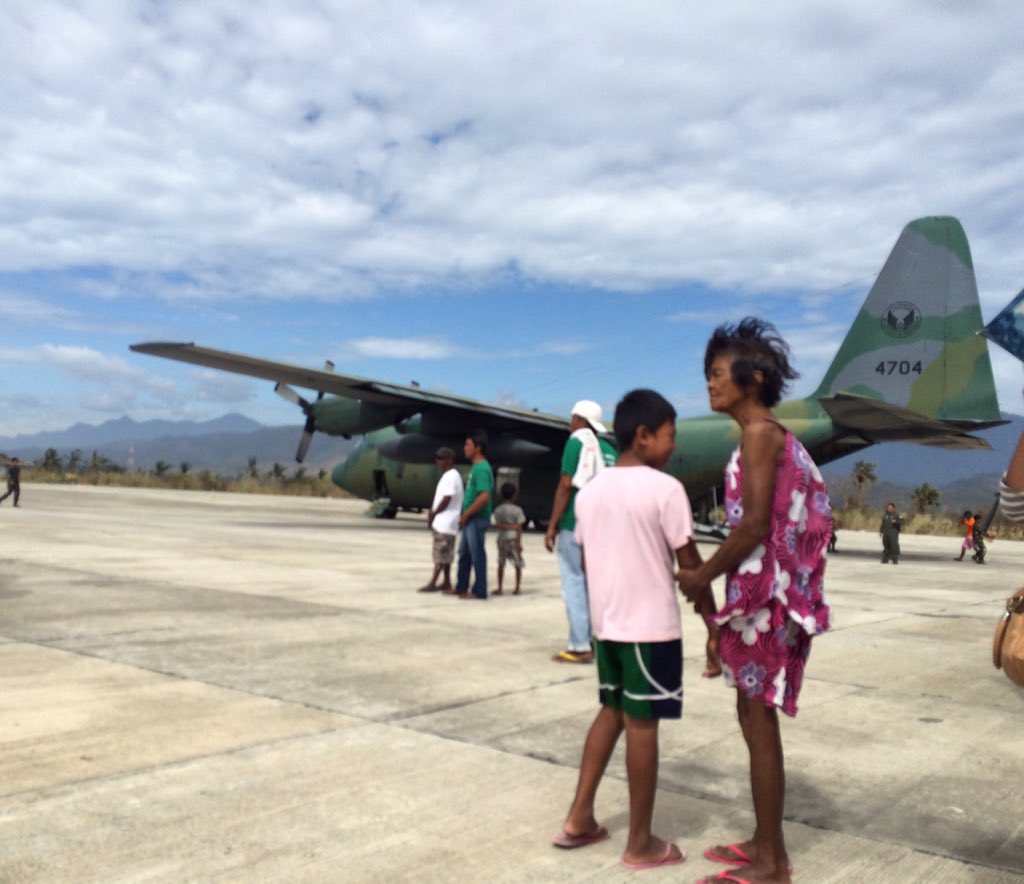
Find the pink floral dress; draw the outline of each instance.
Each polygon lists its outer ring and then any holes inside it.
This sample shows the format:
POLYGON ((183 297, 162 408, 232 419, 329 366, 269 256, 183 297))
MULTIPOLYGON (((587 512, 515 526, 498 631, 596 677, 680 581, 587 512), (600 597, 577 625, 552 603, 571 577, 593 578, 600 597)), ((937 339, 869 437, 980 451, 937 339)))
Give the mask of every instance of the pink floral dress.
MULTIPOLYGON (((721 628, 721 654, 725 681, 747 695, 794 717, 812 637, 830 628, 830 610, 823 595, 823 580, 831 528, 831 506, 821 473, 799 440, 787 431, 783 455, 777 468, 769 534, 727 578, 725 604, 715 617, 721 628)), ((725 494, 727 519, 734 529, 743 517, 743 467, 738 447, 725 470, 725 494)))

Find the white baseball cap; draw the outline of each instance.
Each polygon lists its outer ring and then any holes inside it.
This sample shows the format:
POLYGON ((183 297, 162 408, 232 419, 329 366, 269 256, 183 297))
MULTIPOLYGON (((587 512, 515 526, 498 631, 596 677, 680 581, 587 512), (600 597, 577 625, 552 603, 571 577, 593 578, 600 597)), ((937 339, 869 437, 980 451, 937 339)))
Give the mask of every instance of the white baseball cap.
POLYGON ((593 430, 599 433, 607 433, 607 428, 602 422, 603 411, 599 404, 591 400, 580 400, 573 407, 571 411, 571 415, 580 417, 587 421, 593 430))

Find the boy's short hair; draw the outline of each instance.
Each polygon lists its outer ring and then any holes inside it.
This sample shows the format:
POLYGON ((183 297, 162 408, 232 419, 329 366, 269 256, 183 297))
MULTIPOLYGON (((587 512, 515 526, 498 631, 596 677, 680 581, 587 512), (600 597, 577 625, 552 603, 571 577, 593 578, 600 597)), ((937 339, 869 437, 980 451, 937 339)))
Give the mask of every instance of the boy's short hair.
POLYGON ((504 482, 500 488, 500 492, 504 500, 510 500, 515 497, 517 489, 515 484, 511 482, 504 482))
POLYGON ((475 429, 468 433, 467 436, 482 453, 485 453, 488 445, 488 433, 483 429, 475 429))
POLYGON ((620 451, 624 452, 630 449, 639 427, 644 426, 652 433, 656 431, 664 424, 676 420, 676 410, 662 395, 651 389, 636 389, 626 393, 616 406, 613 424, 613 429, 620 451))
POLYGON ((722 324, 715 329, 707 345, 705 356, 705 378, 709 376, 712 363, 719 355, 732 354, 733 358, 731 370, 733 380, 742 390, 748 390, 755 384, 754 371, 760 371, 764 377, 760 389, 760 398, 763 405, 771 408, 779 402, 788 382, 799 376, 789 363, 789 348, 772 324, 754 317, 746 317, 736 325, 722 324))

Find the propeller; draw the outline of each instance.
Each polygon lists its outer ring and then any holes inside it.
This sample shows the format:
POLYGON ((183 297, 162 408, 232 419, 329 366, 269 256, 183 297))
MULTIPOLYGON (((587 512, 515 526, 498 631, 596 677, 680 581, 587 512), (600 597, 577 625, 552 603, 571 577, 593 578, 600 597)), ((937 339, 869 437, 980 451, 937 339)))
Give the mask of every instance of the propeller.
MULTIPOLYGON (((279 382, 275 385, 274 390, 278 395, 301 408, 306 417, 305 423, 296 454, 296 461, 301 464, 307 455, 315 430, 315 403, 311 403, 287 385, 279 382)), ((333 371, 336 365, 328 359, 325 363, 325 371, 333 371)), ((315 402, 319 402, 324 396, 323 390, 318 392, 315 402)))

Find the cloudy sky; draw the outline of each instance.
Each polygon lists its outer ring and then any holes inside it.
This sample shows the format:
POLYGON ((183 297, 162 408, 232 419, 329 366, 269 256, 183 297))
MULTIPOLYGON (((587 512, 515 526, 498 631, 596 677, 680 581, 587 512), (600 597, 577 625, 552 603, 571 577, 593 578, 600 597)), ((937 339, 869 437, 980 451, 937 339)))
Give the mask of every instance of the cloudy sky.
MULTIPOLYGON (((630 386, 653 386, 669 396, 683 415, 706 411, 701 370, 702 347, 712 326, 753 312, 775 322, 794 347, 801 395, 813 390, 904 224, 926 214, 960 217, 971 243, 986 320, 1024 286, 1024 4, 933 2, 760 2, 313 2, 261 0, 33 2, 6 3, 0 13, 0 436, 119 418, 203 418, 238 411, 270 424, 301 423, 301 415, 264 383, 129 353, 130 342, 177 339, 312 366, 332 358, 340 371, 562 412, 577 398, 596 398, 608 407, 630 386)), ((1022 412, 1020 362, 992 353, 1003 409, 1022 412)))

